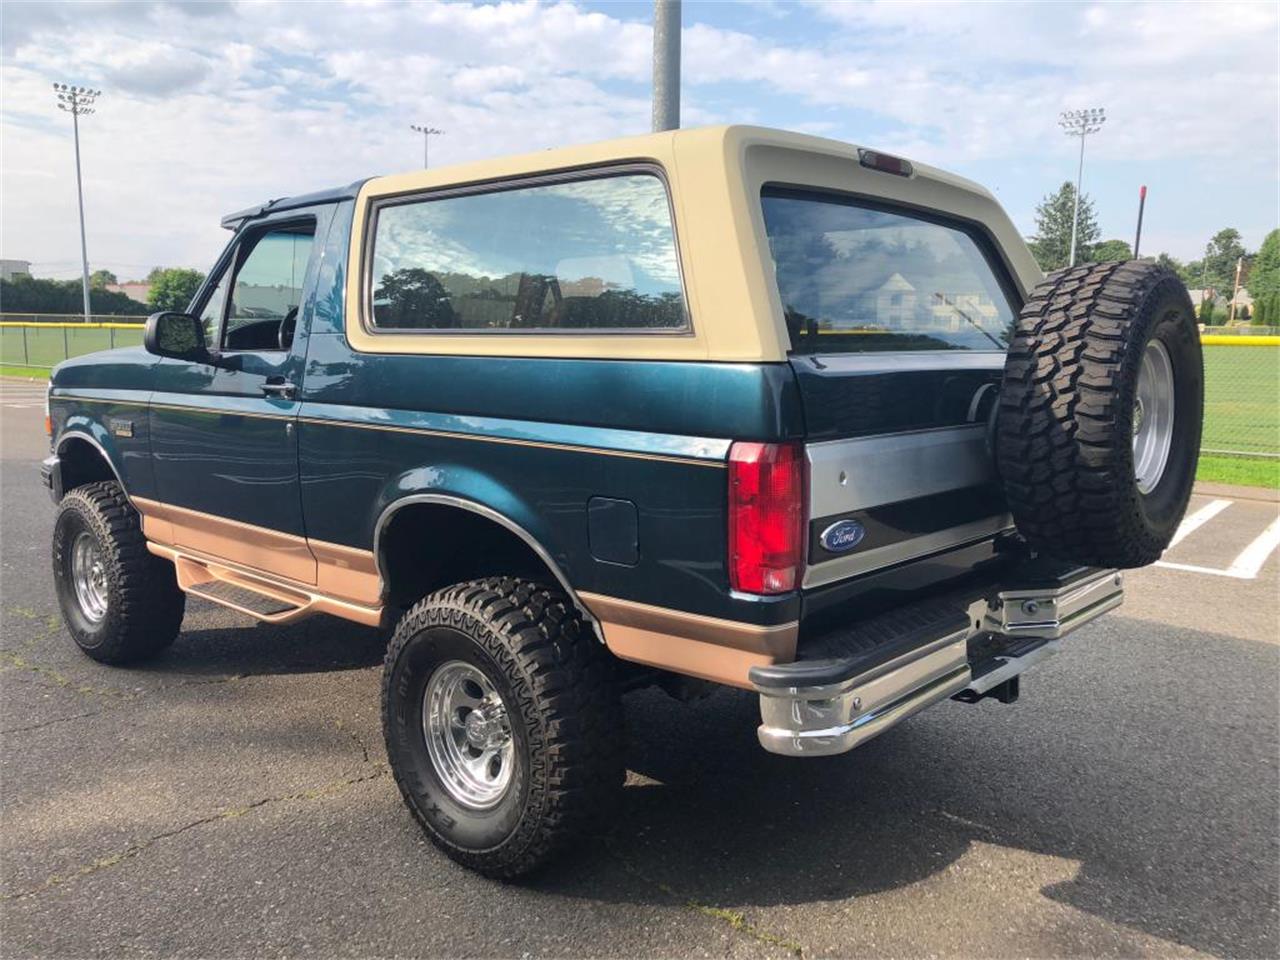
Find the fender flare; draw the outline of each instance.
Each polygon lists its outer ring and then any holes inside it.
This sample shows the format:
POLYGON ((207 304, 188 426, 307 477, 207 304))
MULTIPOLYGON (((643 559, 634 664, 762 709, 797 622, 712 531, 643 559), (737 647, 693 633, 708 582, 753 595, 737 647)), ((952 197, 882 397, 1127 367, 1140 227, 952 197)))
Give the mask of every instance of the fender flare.
POLYGON ((381 542, 384 532, 394 515, 402 508, 416 504, 434 504, 468 511, 490 520, 514 534, 532 550, 551 572, 574 605, 598 634, 602 636, 598 621, 582 601, 561 567, 546 548, 526 529, 499 511, 475 500, 453 494, 439 493, 411 493, 395 499, 384 507, 375 524, 373 540, 374 561, 380 581, 384 584, 388 582, 382 566, 381 542))
POLYGON ((95 450, 111 471, 117 483, 130 505, 134 506, 132 499, 124 482, 121 474, 110 454, 102 442, 88 432, 78 427, 73 427, 64 430, 57 438, 53 445, 53 452, 61 458, 65 444, 70 440, 79 440, 87 443, 95 450))

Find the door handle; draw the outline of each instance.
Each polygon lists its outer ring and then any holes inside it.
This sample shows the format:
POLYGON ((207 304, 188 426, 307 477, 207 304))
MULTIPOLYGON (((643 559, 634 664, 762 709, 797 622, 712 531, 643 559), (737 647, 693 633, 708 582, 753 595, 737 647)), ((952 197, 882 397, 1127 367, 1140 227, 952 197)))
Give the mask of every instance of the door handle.
POLYGON ((261 386, 262 393, 266 396, 287 399, 293 399, 297 393, 297 385, 281 377, 273 377, 266 380, 261 386))

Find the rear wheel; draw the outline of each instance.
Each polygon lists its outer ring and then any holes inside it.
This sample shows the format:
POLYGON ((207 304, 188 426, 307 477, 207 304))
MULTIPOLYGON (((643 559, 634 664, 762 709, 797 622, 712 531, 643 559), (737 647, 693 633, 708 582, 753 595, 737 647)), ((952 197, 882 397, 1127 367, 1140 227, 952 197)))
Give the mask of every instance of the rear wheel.
POLYGON ((1195 316, 1185 287, 1172 271, 1145 261, 1085 265, 1053 274, 1037 288, 1018 317, 1005 368, 997 423, 997 458, 1008 501, 1019 531, 1037 550, 1071 561, 1107 567, 1138 567, 1154 562, 1167 546, 1183 516, 1194 481, 1200 441, 1203 400, 1202 356, 1195 316))
POLYGON ((563 592, 518 579, 494 578, 461 584, 430 595, 412 607, 398 625, 387 653, 383 685, 383 726, 390 763, 405 802, 432 841, 456 861, 486 875, 506 879, 526 873, 548 861, 587 825, 603 816, 622 781, 621 707, 609 657, 563 592))
POLYGON ((181 628, 186 596, 177 585, 174 565, 148 552, 139 517, 116 482, 97 482, 73 489, 60 502, 53 535, 52 554, 55 590, 67 629, 83 652, 102 663, 121 664, 152 656, 172 643, 181 628))

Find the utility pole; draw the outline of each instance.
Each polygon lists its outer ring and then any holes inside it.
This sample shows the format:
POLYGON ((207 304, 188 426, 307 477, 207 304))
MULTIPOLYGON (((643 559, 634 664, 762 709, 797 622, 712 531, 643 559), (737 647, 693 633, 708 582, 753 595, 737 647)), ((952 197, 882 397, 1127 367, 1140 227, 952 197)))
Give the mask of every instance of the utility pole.
POLYGON ((90 321, 91 314, 89 273, 84 210, 78 125, 79 116, 95 113, 94 104, 102 91, 59 83, 54 83, 53 87, 58 99, 58 108, 71 114, 73 118, 73 133, 75 148, 76 175, 82 255, 82 282, 84 318, 86 323, 90 321))
POLYGON ((1133 247, 1133 258, 1138 260, 1139 254, 1139 249, 1147 189, 1146 185, 1142 185, 1140 189, 1140 198, 1134 246, 1133 247))
POLYGON ((445 131, 426 125, 419 125, 411 124, 410 129, 423 135, 424 147, 424 169, 429 167, 429 138, 433 135, 443 135, 445 131))
POLYGON ((1060 114, 1059 122, 1067 136, 1080 137, 1080 149, 1073 215, 1069 266, 1074 266, 1076 262, 1079 210, 1081 198, 1085 138, 1100 129, 1106 118, 1104 109, 1098 108, 1080 110, 1064 111, 1060 114))
POLYGON ((1230 304, 1229 319, 1229 323, 1234 323, 1236 311, 1236 301, 1238 296, 1243 262, 1243 257, 1237 258, 1232 296, 1230 304))
POLYGON ((682 0, 654 0, 653 53, 652 130, 658 132, 679 128, 681 35, 682 23, 682 0))

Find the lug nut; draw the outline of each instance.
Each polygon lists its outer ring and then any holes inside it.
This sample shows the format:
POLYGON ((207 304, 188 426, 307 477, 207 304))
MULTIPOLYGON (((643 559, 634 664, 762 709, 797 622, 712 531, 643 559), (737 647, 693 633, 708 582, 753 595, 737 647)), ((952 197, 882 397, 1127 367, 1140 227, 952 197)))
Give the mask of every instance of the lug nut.
POLYGON ((1039 609, 1039 605, 1037 601, 1033 600, 1025 600, 1022 605, 1022 611, 1029 615, 1037 613, 1039 609))

